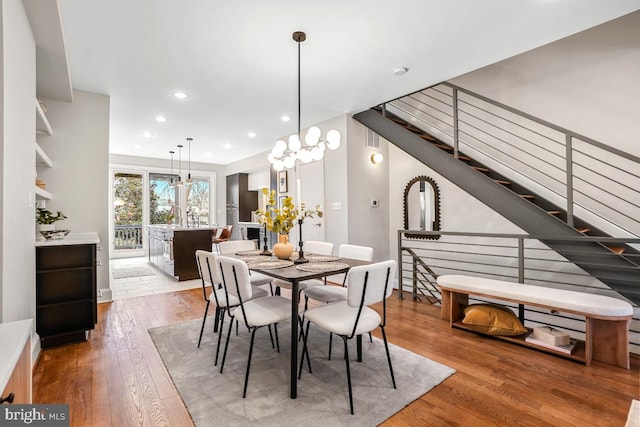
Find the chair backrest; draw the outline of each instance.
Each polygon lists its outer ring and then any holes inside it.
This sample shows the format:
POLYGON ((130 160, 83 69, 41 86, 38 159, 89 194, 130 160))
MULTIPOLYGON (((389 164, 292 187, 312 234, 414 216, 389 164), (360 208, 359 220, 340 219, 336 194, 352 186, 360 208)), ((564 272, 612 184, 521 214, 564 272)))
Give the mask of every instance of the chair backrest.
POLYGON ((303 245, 303 250, 308 253, 320 255, 331 255, 333 251, 334 244, 329 242, 317 241, 305 241, 303 245))
POLYGON ((251 240, 228 240, 230 241, 220 242, 219 245, 219 252, 221 255, 230 254, 234 254, 237 252, 256 249, 256 245, 255 241, 251 240))
POLYGON ((353 307, 368 306, 382 301, 391 295, 393 288, 393 281, 395 276, 397 265, 395 259, 366 265, 354 267, 348 271, 346 280, 347 284, 347 303, 353 307))
POLYGON ((239 259, 223 256, 219 256, 218 259, 223 286, 225 287, 227 294, 239 298, 241 305, 244 301, 248 301, 252 296, 252 287, 250 281, 249 270, 247 264, 243 261, 239 259))
POLYGON ((355 259, 365 261, 372 261, 373 257, 373 248, 369 247, 353 245, 349 244, 341 244, 339 248, 338 256, 345 258, 355 259))
MULTIPOLYGON (((205 300, 207 300, 207 294, 206 290, 207 286, 211 286, 215 297, 215 286, 221 284, 221 279, 219 271, 218 260, 217 261, 218 256, 214 253, 202 250, 197 250, 195 254, 198 270, 202 283, 205 300)), ((218 304, 217 297, 216 299, 216 304, 218 304)))

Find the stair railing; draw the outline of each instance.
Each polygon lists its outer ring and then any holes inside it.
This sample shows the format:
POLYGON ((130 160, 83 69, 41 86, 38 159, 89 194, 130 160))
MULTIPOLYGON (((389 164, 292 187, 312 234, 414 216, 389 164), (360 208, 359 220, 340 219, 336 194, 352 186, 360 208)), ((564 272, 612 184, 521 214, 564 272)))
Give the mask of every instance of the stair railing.
MULTIPOLYGON (((400 247, 399 259, 402 259, 402 251, 410 255, 412 260, 411 277, 411 290, 413 301, 421 301, 420 295, 426 298, 429 302, 433 304, 441 301, 439 291, 436 286, 437 276, 421 257, 420 257, 410 248, 400 247)), ((399 299, 404 299, 403 287, 399 286, 399 299)))
MULTIPOLYGON (((425 266, 431 279, 426 284, 433 292, 432 296, 440 301, 440 293, 435 285, 438 276, 448 274, 467 275, 603 295, 625 299, 621 295, 601 282, 598 276, 586 272, 542 242, 553 240, 572 242, 579 241, 598 242, 609 245, 640 244, 640 238, 623 238, 580 236, 563 237, 520 234, 397 230, 398 276, 399 297, 403 298, 403 292, 411 293, 415 298, 419 298, 419 291, 416 287, 415 265, 425 266), (440 239, 414 239, 406 235, 439 235, 440 239)), ((527 308, 527 320, 578 332, 584 331, 584 320, 572 315, 560 315, 533 308, 527 308)), ((640 306, 632 301, 628 301, 634 306, 634 314, 630 324, 630 340, 633 352, 640 353, 640 306)), ((624 272, 613 270, 606 260, 597 261, 603 268, 603 275, 610 277, 624 272)), ((640 254, 627 254, 628 259, 640 266, 640 254)), ((631 284, 632 292, 640 293, 640 283, 631 284)), ((640 269, 630 265, 627 269, 640 269)), ((611 252, 611 257, 618 256, 611 252)))
POLYGON ((388 111, 413 124, 453 147, 456 159, 462 152, 566 209, 559 217, 573 228, 575 215, 611 235, 622 236, 640 236, 640 158, 577 133, 510 107, 450 83, 443 83, 385 103, 383 113, 388 111))

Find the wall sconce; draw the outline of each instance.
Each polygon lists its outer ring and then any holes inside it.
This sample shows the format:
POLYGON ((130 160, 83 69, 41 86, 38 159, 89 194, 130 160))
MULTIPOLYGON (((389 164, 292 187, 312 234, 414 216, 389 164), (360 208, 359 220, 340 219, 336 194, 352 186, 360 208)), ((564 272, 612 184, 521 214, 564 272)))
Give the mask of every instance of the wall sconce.
POLYGON ((377 152, 372 154, 370 159, 373 164, 377 164, 381 163, 384 159, 383 155, 381 153, 377 152))

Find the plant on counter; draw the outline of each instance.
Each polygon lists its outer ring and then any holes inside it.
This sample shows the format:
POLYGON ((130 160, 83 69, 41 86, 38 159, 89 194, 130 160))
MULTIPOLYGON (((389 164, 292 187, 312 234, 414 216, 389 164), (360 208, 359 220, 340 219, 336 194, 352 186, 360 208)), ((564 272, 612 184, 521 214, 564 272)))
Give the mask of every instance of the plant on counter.
POLYGON ((290 196, 283 198, 282 206, 278 207, 276 200, 276 191, 263 188, 262 194, 269 197, 267 204, 268 206, 266 210, 261 210, 256 211, 257 218, 261 224, 265 225, 269 231, 287 235, 297 222, 301 222, 308 218, 312 218, 315 216, 322 217, 323 213, 320 209, 320 205, 316 205, 315 209, 307 209, 304 203, 301 204, 299 209, 292 201, 290 196))
POLYGON ((67 218, 62 212, 58 211, 55 215, 50 211, 44 208, 37 208, 36 213, 36 220, 37 224, 42 224, 46 225, 53 224, 58 221, 63 220, 67 218))

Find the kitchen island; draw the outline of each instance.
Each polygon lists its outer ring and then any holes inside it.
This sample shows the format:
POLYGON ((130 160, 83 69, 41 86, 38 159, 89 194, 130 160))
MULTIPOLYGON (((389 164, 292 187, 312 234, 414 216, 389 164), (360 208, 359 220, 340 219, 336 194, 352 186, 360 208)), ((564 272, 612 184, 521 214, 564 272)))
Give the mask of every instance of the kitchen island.
POLYGON ((181 281, 199 278, 198 270, 195 258, 195 251, 200 250, 212 251, 212 234, 222 226, 185 227, 174 225, 146 225, 148 241, 149 254, 148 259, 151 264, 161 271, 181 281))

